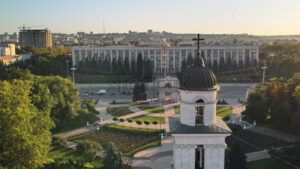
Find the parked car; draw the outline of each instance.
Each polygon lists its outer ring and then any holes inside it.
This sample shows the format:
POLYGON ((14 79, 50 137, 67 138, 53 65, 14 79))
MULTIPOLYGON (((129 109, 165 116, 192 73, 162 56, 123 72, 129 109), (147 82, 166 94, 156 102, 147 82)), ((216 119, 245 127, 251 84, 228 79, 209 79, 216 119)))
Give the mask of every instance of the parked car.
POLYGON ((101 95, 102 95, 106 94, 106 90, 102 89, 98 91, 97 90, 96 94, 101 95))

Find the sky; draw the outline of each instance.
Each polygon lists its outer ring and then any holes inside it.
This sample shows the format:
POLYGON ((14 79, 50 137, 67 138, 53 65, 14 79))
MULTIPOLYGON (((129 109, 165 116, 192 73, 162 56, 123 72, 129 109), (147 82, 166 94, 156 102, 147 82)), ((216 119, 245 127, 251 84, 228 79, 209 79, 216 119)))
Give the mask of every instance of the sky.
POLYGON ((27 26, 33 26, 32 29, 37 28, 49 28, 52 32, 71 33, 75 33, 81 31, 99 33, 106 33, 136 31, 141 32, 145 32, 149 29, 156 31, 164 31, 176 33, 192 33, 215 34, 237 34, 246 33, 256 35, 293 35, 300 34, 300 0, 0 0, 0 33, 9 32, 17 32, 19 27, 24 24, 27 26))

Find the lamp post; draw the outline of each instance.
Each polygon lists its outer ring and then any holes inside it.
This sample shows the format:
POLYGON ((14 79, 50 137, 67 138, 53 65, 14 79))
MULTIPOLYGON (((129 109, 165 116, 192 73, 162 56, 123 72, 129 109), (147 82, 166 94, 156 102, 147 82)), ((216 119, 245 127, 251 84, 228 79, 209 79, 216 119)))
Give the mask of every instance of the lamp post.
POLYGON ((265 82, 265 72, 267 68, 266 65, 266 61, 264 61, 264 66, 261 68, 263 72, 262 79, 262 83, 264 86, 265 82))
POLYGON ((74 71, 77 69, 74 67, 71 68, 72 74, 72 78, 74 85, 75 83, 74 71))
POLYGON ((66 71, 67 74, 67 78, 69 75, 69 60, 66 60, 67 68, 67 73, 66 71))

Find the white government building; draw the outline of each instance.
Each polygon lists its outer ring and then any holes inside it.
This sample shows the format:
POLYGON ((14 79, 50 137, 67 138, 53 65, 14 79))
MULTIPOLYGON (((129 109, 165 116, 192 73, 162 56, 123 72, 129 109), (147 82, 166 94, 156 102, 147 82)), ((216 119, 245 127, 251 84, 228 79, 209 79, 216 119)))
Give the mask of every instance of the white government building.
MULTIPOLYGON (((113 58, 117 59, 121 56, 123 60, 128 57, 130 65, 133 58, 136 61, 139 53, 141 53, 143 58, 147 58, 151 60, 154 64, 154 73, 163 73, 166 62, 167 72, 172 73, 180 72, 181 66, 182 61, 190 56, 194 57, 197 51, 197 46, 186 46, 174 47, 166 48, 166 53, 163 46, 152 47, 150 46, 141 47, 129 46, 111 46, 103 47, 81 46, 76 46, 72 48, 72 52, 73 66, 74 66, 81 61, 87 58, 91 58, 95 57, 99 59, 103 59, 107 58, 112 62, 113 58), (168 56, 167 62, 165 56, 168 56)), ((200 46, 201 54, 203 51, 206 63, 216 64, 220 65, 220 60, 223 58, 226 63, 228 57, 231 57, 232 62, 236 62, 237 65, 244 64, 248 61, 251 63, 259 61, 259 46, 235 45, 231 46, 200 46)))

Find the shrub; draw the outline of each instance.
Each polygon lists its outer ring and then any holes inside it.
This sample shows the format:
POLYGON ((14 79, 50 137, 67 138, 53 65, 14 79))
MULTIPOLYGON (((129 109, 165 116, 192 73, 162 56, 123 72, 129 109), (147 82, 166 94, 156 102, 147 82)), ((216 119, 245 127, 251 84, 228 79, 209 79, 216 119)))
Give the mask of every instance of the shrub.
POLYGON ((128 122, 131 123, 134 121, 131 119, 127 119, 128 122))
POLYGON ((102 148, 100 144, 99 143, 87 140, 82 140, 84 141, 79 141, 76 147, 76 150, 80 153, 87 157, 92 161, 96 158, 97 153, 101 150, 102 150, 102 148))
POLYGON ((114 122, 115 121, 118 121, 120 119, 117 117, 113 117, 114 122))
POLYGON ((120 118, 119 120, 120 122, 124 122, 126 120, 124 118, 120 118))
POLYGON ((227 116, 222 119, 225 121, 229 121, 230 117, 228 116, 227 116))
POLYGON ((157 122, 156 120, 152 122, 152 124, 157 125, 158 124, 158 120, 157 122))
POLYGON ((55 146, 62 148, 66 147, 67 143, 67 139, 65 137, 59 136, 53 136, 52 139, 52 144, 55 146))
POLYGON ((135 122, 139 125, 143 124, 143 121, 142 120, 138 120, 135 122))
POLYGON ((151 122, 147 120, 145 121, 144 122, 145 125, 149 125, 150 123, 151 122))

